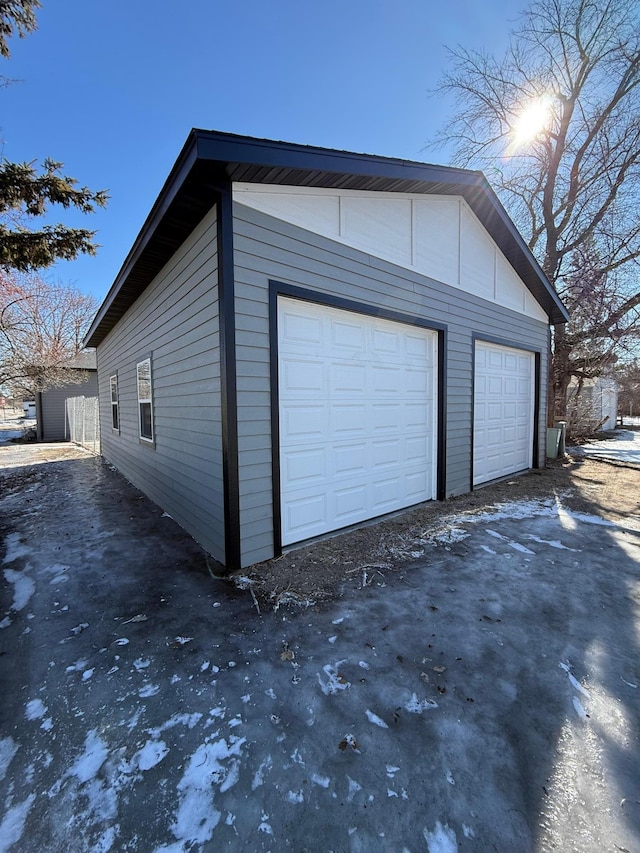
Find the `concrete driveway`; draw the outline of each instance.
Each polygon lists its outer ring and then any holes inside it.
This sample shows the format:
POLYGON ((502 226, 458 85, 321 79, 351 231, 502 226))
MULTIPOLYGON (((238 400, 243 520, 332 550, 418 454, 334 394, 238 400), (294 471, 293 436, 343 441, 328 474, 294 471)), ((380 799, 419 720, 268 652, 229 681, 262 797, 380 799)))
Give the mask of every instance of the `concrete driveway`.
POLYGON ((640 519, 619 527, 592 512, 571 513, 558 501, 517 503, 484 514, 449 519, 450 535, 433 544, 405 573, 391 574, 327 606, 258 613, 250 594, 209 576, 200 550, 176 525, 99 460, 79 452, 77 459, 0 470, 1 611, 0 617, 0 851, 145 851, 431 851, 640 851, 640 519))

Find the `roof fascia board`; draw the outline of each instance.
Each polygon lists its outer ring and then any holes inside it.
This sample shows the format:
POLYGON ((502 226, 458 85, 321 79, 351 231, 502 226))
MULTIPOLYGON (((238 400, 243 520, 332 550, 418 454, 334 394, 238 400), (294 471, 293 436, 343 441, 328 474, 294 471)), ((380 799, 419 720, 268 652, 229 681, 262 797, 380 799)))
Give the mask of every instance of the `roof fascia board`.
POLYGON ((89 342, 127 278, 136 262, 153 236, 156 229, 170 205, 174 200, 179 192, 186 178, 197 161, 198 157, 197 146, 193 130, 189 136, 146 220, 92 323, 83 343, 85 347, 90 346, 89 342))
POLYGON ((309 171, 339 172, 352 175, 416 180, 425 183, 439 183, 466 186, 479 186, 483 177, 481 172, 364 154, 301 145, 290 143, 248 138, 197 129, 193 131, 197 141, 199 158, 225 163, 239 163, 264 167, 298 169, 309 171))
POLYGON ((239 163, 274 168, 296 168, 357 175, 421 181, 426 184, 449 185, 454 193, 463 195, 481 221, 486 223, 486 216, 479 208, 474 190, 485 196, 502 227, 506 229, 547 293, 554 306, 565 321, 569 321, 569 314, 491 186, 482 172, 354 153, 274 141, 249 138, 197 129, 192 132, 196 136, 199 157, 223 163, 239 163))

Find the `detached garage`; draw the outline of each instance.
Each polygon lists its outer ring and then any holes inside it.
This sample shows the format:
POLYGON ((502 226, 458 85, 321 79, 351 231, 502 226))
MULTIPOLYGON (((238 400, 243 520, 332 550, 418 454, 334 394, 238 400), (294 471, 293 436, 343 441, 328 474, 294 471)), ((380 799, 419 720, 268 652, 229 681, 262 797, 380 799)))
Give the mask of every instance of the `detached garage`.
POLYGON ((191 134, 85 341, 97 349, 103 456, 171 515, 229 571, 270 558, 287 546, 433 499, 442 499, 543 463, 549 324, 566 322, 568 315, 481 173, 197 130, 191 134))

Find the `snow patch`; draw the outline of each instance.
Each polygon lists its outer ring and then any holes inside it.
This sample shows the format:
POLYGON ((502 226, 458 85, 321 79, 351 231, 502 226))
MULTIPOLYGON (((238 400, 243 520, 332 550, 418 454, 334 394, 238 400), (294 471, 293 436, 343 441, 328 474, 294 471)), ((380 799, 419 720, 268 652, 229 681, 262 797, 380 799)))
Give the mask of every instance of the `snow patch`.
POLYGON ((4 569, 4 578, 14 587, 13 595, 14 597, 11 606, 12 610, 19 611, 23 609, 29 601, 35 590, 35 581, 30 577, 22 572, 11 569, 4 569))
POLYGON ((264 784, 264 779, 265 773, 271 770, 273 763, 270 754, 260 765, 253 778, 251 787, 253 791, 264 784))
POLYGON ((164 741, 152 740, 148 740, 142 749, 137 752, 133 759, 141 771, 146 771, 156 766, 170 751, 164 741))
POLYGON ((88 659, 79 659, 74 663, 66 667, 65 672, 83 672, 87 667, 88 663, 88 659))
POLYGON ((526 534, 522 537, 527 540, 534 541, 539 544, 543 544, 558 549, 562 550, 566 550, 575 553, 579 553, 578 549, 574 549, 566 546, 562 544, 559 540, 546 540, 539 537, 533 534, 526 534))
POLYGON ((11 737, 8 737, 0 739, 0 780, 4 779, 7 771, 12 760, 19 748, 19 745, 11 737))
POLYGON ((411 713, 421 714, 426 710, 430 710, 438 707, 438 705, 435 701, 427 699, 418 699, 417 694, 413 693, 410 699, 405 703, 404 708, 411 713))
POLYGON ((134 660, 133 665, 137 671, 142 671, 150 666, 150 660, 141 657, 134 660))
POLYGON ((443 825, 437 820, 434 828, 431 832, 425 828, 422 833, 427 844, 429 853, 457 853, 458 847, 455 832, 449 828, 447 824, 443 825))
POLYGON ((35 798, 35 794, 30 794, 25 801, 18 805, 14 806, 7 811, 0 825, 0 853, 7 851, 22 838, 25 823, 30 810, 35 798))
POLYGON ((578 716, 584 721, 588 720, 588 715, 578 697, 573 697, 572 702, 574 708, 578 716))
POLYGON ((346 662, 346 658, 332 664, 328 664, 323 667, 323 671, 327 677, 326 684, 321 678, 319 672, 317 676, 319 684, 324 695, 334 695, 349 688, 352 684, 347 681, 339 671, 340 666, 346 662))
POLYGON ((217 741, 207 741, 199 746, 190 759, 177 788, 180 794, 180 802, 171 829, 177 840, 187 844, 203 844, 211 839, 214 830, 221 818, 221 813, 213 807, 213 787, 217 786, 222 794, 238 782, 241 750, 246 739, 231 736, 228 742, 223 738, 217 741))
POLYGON ((388 729, 387 723, 374 713, 367 708, 365 712, 369 721, 374 724, 381 728, 388 729))
POLYGON ((287 800, 291 803, 304 803, 304 795, 302 790, 297 792, 289 791, 287 795, 287 800))
POLYGON ((138 692, 138 696, 141 698, 148 698, 154 696, 159 693, 160 689, 159 685, 149 684, 141 688, 138 692))
POLYGON ((362 790, 362 786, 356 781, 347 776, 348 782, 348 789, 347 802, 353 802, 354 797, 358 792, 362 790))
POLYGON ((30 554, 31 550, 20 542, 21 537, 21 533, 10 533, 5 537, 4 542, 6 550, 5 556, 3 560, 3 564, 14 562, 18 558, 27 556, 30 554))
POLYGON ((91 730, 86 736, 84 752, 71 767, 69 773, 77 777, 80 782, 84 783, 94 779, 108 756, 108 749, 104 741, 100 738, 95 730, 91 730))
POLYGON ((176 636, 178 637, 175 637, 173 642, 178 645, 181 646, 185 645, 190 642, 192 642, 194 638, 192 637, 176 636))
POLYGON ((330 782, 330 777, 322 776, 318 774, 314 773, 311 777, 311 781, 315 784, 325 789, 329 788, 330 782))
MULTIPOLYGON (((462 528, 458 527, 452 525, 440 530, 427 534, 429 540, 437 544, 441 544, 445 545, 454 544, 467 538, 471 535, 462 528)), ((422 556, 422 552, 416 552, 416 556, 422 556)))
POLYGON ((268 823, 269 815, 263 813, 260 825, 258 827, 258 831, 263 832, 269 835, 273 836, 273 831, 271 825, 268 823))
POLYGON ((590 693, 582 685, 573 675, 570 670, 570 666, 567 664, 561 662, 558 666, 566 672, 572 686, 579 692, 587 698, 590 698, 590 693))
POLYGON ((508 545, 515 550, 529 555, 535 555, 535 552, 515 541, 508 541, 508 545))
POLYGON ((28 702, 25 708, 25 716, 30 721, 42 718, 47 713, 47 708, 40 699, 35 699, 28 702))

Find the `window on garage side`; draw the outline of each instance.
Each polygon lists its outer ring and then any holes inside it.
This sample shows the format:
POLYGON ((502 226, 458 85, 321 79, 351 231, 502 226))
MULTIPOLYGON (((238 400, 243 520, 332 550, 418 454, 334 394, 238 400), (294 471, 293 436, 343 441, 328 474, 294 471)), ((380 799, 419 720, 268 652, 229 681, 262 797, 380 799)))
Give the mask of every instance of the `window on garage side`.
POLYGON ((119 431, 119 413, 118 390, 118 379, 117 374, 110 377, 110 391, 111 403, 112 423, 112 427, 115 431, 119 431))
POLYGON ((151 361, 150 357, 137 364, 137 386, 139 417, 139 436, 142 441, 154 442, 153 421, 152 386, 151 361))

